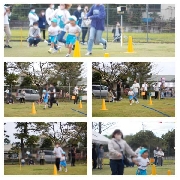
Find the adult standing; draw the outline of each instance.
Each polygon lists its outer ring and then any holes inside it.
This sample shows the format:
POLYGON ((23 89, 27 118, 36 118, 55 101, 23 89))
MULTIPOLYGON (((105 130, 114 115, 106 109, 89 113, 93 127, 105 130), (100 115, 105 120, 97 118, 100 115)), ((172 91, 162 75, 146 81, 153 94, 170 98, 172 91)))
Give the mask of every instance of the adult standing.
POLYGON ((157 156, 158 150, 159 152, 159 147, 156 147, 156 150, 155 148, 153 152, 154 156, 154 164, 157 165, 158 160, 157 156))
POLYGON ((43 150, 41 150, 39 154, 40 158, 40 165, 44 165, 45 158, 45 154, 43 150))
POLYGON ((80 28, 81 26, 82 21, 81 14, 81 5, 78 5, 76 10, 75 10, 73 14, 77 19, 77 24, 80 28))
POLYGON ((117 92, 117 101, 120 101, 121 99, 121 88, 122 84, 120 80, 117 82, 117 90, 116 88, 117 92))
POLYGON ((138 103, 139 103, 138 99, 137 98, 139 91, 140 86, 138 82, 137 84, 137 82, 135 79, 133 86, 132 87, 134 94, 133 98, 137 104, 138 103))
POLYGON ((88 46, 86 55, 88 56, 92 54, 92 52, 93 42, 94 44, 98 44, 102 43, 103 45, 103 49, 106 50, 107 48, 107 42, 106 40, 102 38, 102 34, 105 28, 105 21, 106 15, 105 8, 103 4, 94 4, 90 9, 90 10, 87 15, 87 18, 91 20, 90 35, 89 34, 88 46))
MULTIPOLYGON (((46 21, 49 27, 51 26, 51 22, 52 16, 54 12, 54 4, 50 4, 48 8, 47 8, 45 13, 46 21)), ((48 45, 52 44, 51 43, 49 37, 48 40, 48 45)))
POLYGON ((51 83, 50 86, 48 90, 49 92, 48 93, 50 96, 50 104, 49 108, 52 108, 53 104, 55 100, 54 96, 55 92, 55 89, 53 85, 51 83))
POLYGON ((39 18, 35 12, 35 8, 33 7, 32 6, 28 15, 29 21, 29 27, 32 27, 34 22, 38 22, 39 18))
POLYGON ((164 153, 161 148, 160 148, 158 152, 157 151, 158 164, 157 162, 158 166, 162 166, 163 165, 163 161, 164 153))
POLYGON ((58 26, 60 27, 61 31, 57 38, 59 42, 66 44, 66 39, 65 41, 64 37, 66 33, 65 25, 69 23, 69 18, 70 16, 69 9, 71 6, 71 4, 60 4, 59 8, 55 10, 52 16, 56 18, 58 21, 58 26))
POLYGON ((74 89, 73 93, 75 97, 74 102, 74 104, 77 104, 79 99, 79 95, 78 97, 80 88, 76 85, 74 89))
POLYGON ((85 40, 88 30, 91 20, 89 20, 83 19, 87 16, 88 10, 88 6, 85 6, 83 12, 81 14, 82 24, 81 22, 82 34, 82 40, 81 44, 83 45, 87 44, 85 42, 85 40))
POLYGON ((73 146, 71 150, 71 166, 75 166, 75 158, 76 152, 76 148, 73 146))
POLYGON ((163 82, 162 82, 160 86, 161 98, 162 99, 164 99, 165 95, 164 97, 165 86, 163 82))
POLYGON ((10 93, 8 88, 4 91, 5 93, 5 97, 9 97, 10 93))
POLYGON ((58 171, 61 171, 60 166, 60 159, 62 156, 63 150, 59 145, 59 143, 55 143, 57 144, 55 145, 53 153, 55 154, 55 161, 56 167, 58 171))
POLYGON ((102 143, 99 147, 97 156, 98 158, 98 169, 102 169, 102 165, 104 156, 104 151, 102 143))
POLYGON ((137 156, 140 156, 140 152, 142 149, 142 147, 140 145, 136 150, 135 152, 137 156))
POLYGON ((46 27, 46 22, 45 11, 43 10, 42 9, 39 15, 39 22, 38 20, 39 27, 41 31, 43 33, 43 37, 45 43, 46 41, 47 43, 45 35, 46 27))
POLYGON ((123 138, 123 134, 120 129, 116 129, 113 133, 112 135, 112 139, 109 141, 108 146, 109 152, 110 166, 112 174, 113 175, 123 175, 124 173, 124 163, 123 158, 124 160, 124 155, 126 154, 131 157, 137 157, 136 153, 135 153, 123 138))
POLYGON ((148 85, 145 81, 143 85, 142 83, 142 91, 146 93, 145 94, 143 97, 144 100, 147 100, 147 93, 148 85))
POLYGON ((96 169, 97 167, 97 155, 96 144, 93 144, 92 153, 93 167, 93 169, 96 169))
POLYGON ((112 30, 113 35, 114 37, 114 41, 117 40, 115 41, 120 42, 121 37, 120 39, 121 36, 121 32, 120 23, 118 22, 117 21, 116 25, 112 30))
POLYGON ((9 24, 9 17, 11 16, 10 7, 4 6, 4 31, 6 35, 6 41, 4 47, 5 48, 12 48, 9 44, 11 36, 11 32, 9 24))
POLYGON ((159 88, 158 83, 155 83, 154 89, 155 93, 155 99, 158 99, 159 92, 159 88))

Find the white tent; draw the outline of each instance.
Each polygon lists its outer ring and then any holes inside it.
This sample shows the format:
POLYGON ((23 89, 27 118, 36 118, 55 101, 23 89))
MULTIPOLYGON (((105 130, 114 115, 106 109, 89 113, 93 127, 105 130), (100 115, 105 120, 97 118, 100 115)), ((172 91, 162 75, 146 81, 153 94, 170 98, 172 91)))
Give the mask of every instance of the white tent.
POLYGON ((93 143, 102 144, 108 144, 109 140, 109 139, 102 135, 97 132, 93 131, 92 132, 92 141, 93 143))

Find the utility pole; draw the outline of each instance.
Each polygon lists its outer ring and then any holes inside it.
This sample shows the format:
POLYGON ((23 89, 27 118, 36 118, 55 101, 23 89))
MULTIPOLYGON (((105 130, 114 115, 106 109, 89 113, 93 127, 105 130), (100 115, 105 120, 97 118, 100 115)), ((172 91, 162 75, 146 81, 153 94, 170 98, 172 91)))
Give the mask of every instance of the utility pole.
POLYGON ((149 27, 148 20, 148 16, 149 6, 150 5, 146 4, 146 9, 147 21, 147 44, 148 42, 148 31, 149 27))
POLYGON ((101 135, 102 130, 101 132, 101 127, 102 123, 100 121, 99 123, 99 132, 101 135))

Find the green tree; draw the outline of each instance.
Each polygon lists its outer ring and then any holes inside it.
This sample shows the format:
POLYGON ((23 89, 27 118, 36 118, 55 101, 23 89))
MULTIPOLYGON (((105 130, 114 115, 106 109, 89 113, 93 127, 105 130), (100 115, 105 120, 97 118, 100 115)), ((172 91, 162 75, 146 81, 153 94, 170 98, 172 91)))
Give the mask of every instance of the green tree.
POLYGON ((92 82, 95 83, 99 83, 100 81, 101 79, 102 81, 101 73, 100 72, 96 72, 96 71, 92 73, 92 82))
POLYGON ((53 146, 52 142, 50 138, 45 138, 41 146, 41 148, 51 148, 53 146))
POLYGON ((27 88, 31 88, 32 86, 32 81, 31 77, 27 76, 25 76, 21 84, 20 85, 21 88, 26 87, 27 88))
POLYGON ((32 153, 32 149, 36 147, 37 145, 38 139, 39 141, 39 136, 34 135, 30 135, 26 140, 25 145, 30 148, 30 153, 32 153))
POLYGON ((10 143, 9 136, 8 134, 7 136, 7 130, 6 132, 5 127, 6 123, 4 123, 4 144, 9 144, 10 143))
POLYGON ((13 73, 8 74, 5 78, 5 83, 11 87, 11 91, 14 85, 15 86, 17 83, 18 77, 19 76, 13 73))

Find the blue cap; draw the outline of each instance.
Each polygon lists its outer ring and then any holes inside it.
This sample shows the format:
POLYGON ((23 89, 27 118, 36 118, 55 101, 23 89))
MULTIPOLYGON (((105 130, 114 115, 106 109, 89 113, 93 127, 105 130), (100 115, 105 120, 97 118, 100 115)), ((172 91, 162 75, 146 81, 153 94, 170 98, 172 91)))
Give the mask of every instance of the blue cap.
POLYGON ((46 90, 43 90, 43 93, 46 93, 46 90))
POLYGON ((56 18, 52 18, 51 22, 57 23, 57 19, 56 18))
POLYGON ((76 23, 77 19, 75 16, 70 16, 69 19, 70 20, 75 21, 76 23))
POLYGON ((61 153, 65 155, 66 154, 64 151, 61 153))
POLYGON ((140 150, 139 154, 142 155, 143 154, 147 151, 149 150, 145 148, 144 148, 140 150))

